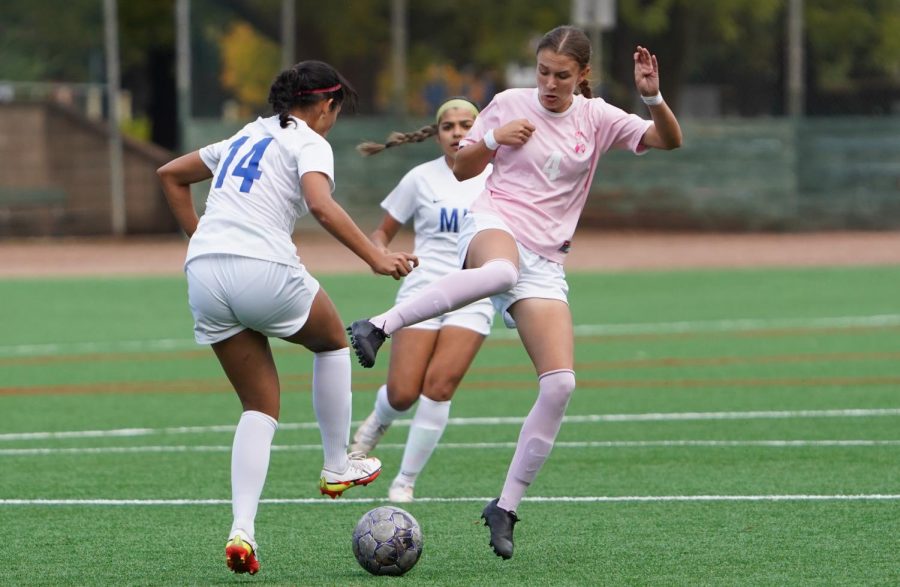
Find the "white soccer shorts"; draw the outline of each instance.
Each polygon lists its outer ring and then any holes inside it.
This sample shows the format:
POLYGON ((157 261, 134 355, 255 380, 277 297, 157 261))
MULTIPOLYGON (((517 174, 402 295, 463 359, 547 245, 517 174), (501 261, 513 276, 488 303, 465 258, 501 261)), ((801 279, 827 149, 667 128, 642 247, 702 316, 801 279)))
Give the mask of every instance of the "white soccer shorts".
MULTIPOLYGON (((568 304, 568 288, 563 265, 547 259, 525 247, 516 240, 519 257, 519 278, 516 284, 511 290, 491 297, 494 308, 503 317, 504 323, 508 328, 515 328, 515 322, 508 310, 511 305, 520 299, 535 298, 560 300, 568 304)), ((503 230, 515 238, 513 233, 501 218, 493 214, 469 212, 461 227, 458 244, 458 253, 461 267, 464 262, 470 242, 478 232, 489 229, 503 230)))
POLYGON ((320 288, 318 281, 310 275, 302 265, 297 267, 254 258, 223 254, 219 255, 205 255, 192 259, 185 268, 187 277, 189 305, 195 321, 194 331, 196 343, 210 344, 222 341, 248 328, 259 332, 268 337, 286 337, 295 334, 307 321, 312 303, 320 288))

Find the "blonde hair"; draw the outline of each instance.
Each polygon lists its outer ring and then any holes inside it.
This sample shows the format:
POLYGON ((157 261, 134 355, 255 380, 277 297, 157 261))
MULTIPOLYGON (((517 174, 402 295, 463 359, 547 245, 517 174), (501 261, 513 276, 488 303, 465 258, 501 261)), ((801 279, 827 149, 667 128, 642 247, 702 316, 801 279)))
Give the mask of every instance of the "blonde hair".
POLYGON ((435 123, 411 132, 392 132, 384 143, 378 143, 366 141, 357 145, 356 149, 362 156, 369 156, 379 153, 388 148, 410 143, 418 143, 438 134, 438 124, 446 111, 455 108, 462 108, 472 111, 473 117, 478 115, 478 107, 471 101, 463 97, 455 96, 446 100, 438 107, 435 117, 435 123))
POLYGON ((439 124, 443 115, 447 110, 454 109, 460 109, 467 110, 472 114, 473 118, 478 116, 479 110, 478 108, 474 103, 467 99, 462 97, 453 97, 448 99, 442 104, 438 108, 435 115, 435 122, 439 124))

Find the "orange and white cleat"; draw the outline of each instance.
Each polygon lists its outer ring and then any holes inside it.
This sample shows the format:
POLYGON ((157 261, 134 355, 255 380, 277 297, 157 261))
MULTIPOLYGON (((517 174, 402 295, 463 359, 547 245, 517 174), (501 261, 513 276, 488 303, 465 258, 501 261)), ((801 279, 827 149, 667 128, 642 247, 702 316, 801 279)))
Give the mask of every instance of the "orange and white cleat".
POLYGON ((260 565, 256 555, 256 545, 248 538, 238 531, 227 542, 225 547, 226 563, 228 568, 236 574, 248 573, 253 576, 259 571, 260 565))
POLYGON ((342 495, 344 491, 352 487, 368 485, 380 475, 382 465, 379 459, 372 457, 366 457, 363 453, 353 452, 348 455, 349 459, 348 468, 342 473, 336 473, 327 469, 322 470, 320 481, 320 491, 323 495, 327 495, 334 499, 342 495))

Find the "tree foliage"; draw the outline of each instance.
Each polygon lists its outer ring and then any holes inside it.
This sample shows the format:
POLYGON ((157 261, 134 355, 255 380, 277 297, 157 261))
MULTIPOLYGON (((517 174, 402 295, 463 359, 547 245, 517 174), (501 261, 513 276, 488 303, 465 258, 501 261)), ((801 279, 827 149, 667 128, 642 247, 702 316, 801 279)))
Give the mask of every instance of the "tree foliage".
MULTIPOLYGON (((704 84, 720 89, 726 114, 779 114, 783 100, 787 0, 617 0, 618 21, 614 30, 604 32, 599 50, 604 57, 604 88, 616 101, 634 98, 630 56, 636 43, 650 47, 661 58, 663 92, 676 106, 680 92, 690 84, 704 84)), ((409 102, 422 109, 424 89, 436 75, 458 88, 468 88, 466 80, 490 72, 501 76, 508 64, 533 64, 535 40, 552 27, 569 22, 570 1, 522 0, 495 3, 482 0, 407 0, 409 102)), ((885 105, 897 100, 900 89, 900 0, 805 0, 807 72, 812 107, 827 111, 827 101, 839 93, 867 96, 866 91, 877 88, 885 105)), ((280 64, 281 0, 191 0, 194 113, 218 116, 223 101, 234 97, 252 108, 259 108, 280 64)), ((0 79, 23 81, 104 82, 103 0, 3 0, 0 4, 0 79)), ((363 111, 391 108, 391 0, 296 0, 296 60, 321 59, 336 65, 360 90, 363 111)), ((134 95, 135 107, 162 115, 174 109, 174 0, 118 1, 123 82, 134 95)), ((848 106, 848 111, 871 112, 863 99, 848 106)))
POLYGON ((820 81, 825 88, 842 87, 857 81, 889 76, 896 80, 900 77, 900 0, 863 0, 852 2, 837 0, 817 0, 810 3, 806 14, 809 43, 814 55, 820 81))
POLYGON ((274 72, 278 70, 280 55, 279 46, 271 40, 259 34, 246 21, 235 21, 220 39, 220 46, 223 64, 221 78, 223 86, 234 94, 241 104, 254 108, 262 108, 266 103, 274 72))
POLYGON ((36 81, 99 82, 102 75, 103 25, 102 3, 96 0, 75 0, 39 2, 32 0, 4 0, 0 5, 0 79, 19 81, 36 81))

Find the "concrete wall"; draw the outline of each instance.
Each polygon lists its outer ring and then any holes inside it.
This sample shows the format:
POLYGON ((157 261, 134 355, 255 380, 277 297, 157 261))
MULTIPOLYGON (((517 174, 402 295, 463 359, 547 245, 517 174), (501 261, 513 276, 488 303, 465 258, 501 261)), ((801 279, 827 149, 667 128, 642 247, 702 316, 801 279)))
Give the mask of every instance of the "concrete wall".
MULTIPOLYGON (((0 237, 101 235, 111 233, 111 203, 108 137, 105 125, 91 122, 77 113, 51 103, 0 103, 0 237)), ((177 226, 167 206, 155 172, 160 165, 172 158, 173 154, 163 149, 125 138, 124 143, 124 167, 127 233, 134 234, 175 232, 177 226)))

